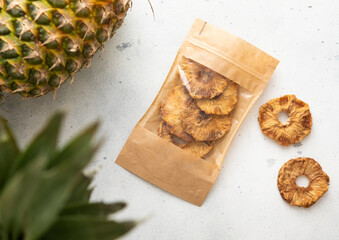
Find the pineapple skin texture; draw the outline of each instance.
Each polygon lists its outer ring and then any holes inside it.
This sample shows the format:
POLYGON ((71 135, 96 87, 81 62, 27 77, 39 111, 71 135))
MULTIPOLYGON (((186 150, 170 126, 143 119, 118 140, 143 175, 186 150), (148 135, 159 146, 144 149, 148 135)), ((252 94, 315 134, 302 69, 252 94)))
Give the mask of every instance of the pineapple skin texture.
POLYGON ((44 95, 50 91, 58 89, 67 79, 71 77, 85 65, 89 64, 92 57, 115 32, 121 25, 131 4, 130 0, 0 0, 0 98, 5 94, 20 93, 24 98, 37 97, 44 95))

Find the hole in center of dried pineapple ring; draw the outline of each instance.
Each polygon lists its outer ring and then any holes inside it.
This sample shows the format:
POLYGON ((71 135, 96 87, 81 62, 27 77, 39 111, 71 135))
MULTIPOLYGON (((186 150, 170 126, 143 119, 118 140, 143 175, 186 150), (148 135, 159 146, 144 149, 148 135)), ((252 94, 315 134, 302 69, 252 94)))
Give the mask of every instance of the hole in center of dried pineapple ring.
POLYGON ((290 117, 288 113, 286 111, 282 110, 278 115, 278 118, 281 123, 285 125, 287 125, 289 122, 290 117))
POLYGON ((301 175, 297 177, 296 180, 296 184, 300 187, 302 187, 307 188, 309 185, 310 181, 308 177, 304 175, 301 175))

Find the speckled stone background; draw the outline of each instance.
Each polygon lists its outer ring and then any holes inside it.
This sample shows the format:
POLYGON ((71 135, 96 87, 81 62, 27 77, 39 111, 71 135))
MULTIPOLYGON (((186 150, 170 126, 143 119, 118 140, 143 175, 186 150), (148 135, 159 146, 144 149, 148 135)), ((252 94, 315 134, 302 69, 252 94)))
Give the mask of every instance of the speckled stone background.
POLYGON ((61 144, 92 121, 100 119, 102 123, 99 136, 106 140, 96 157, 92 167, 102 166, 95 180, 96 189, 93 194, 93 201, 105 201, 126 200, 129 204, 128 208, 116 216, 120 219, 147 219, 124 239, 177 239, 339 239, 339 153, 339 115, 338 111, 339 93, 339 0, 320 1, 270 0, 222 0, 185 0, 152 0, 156 21, 146 0, 135 0, 132 11, 128 15, 125 24, 111 41, 106 44, 103 55, 94 57, 91 67, 77 74, 73 84, 66 83, 58 90, 55 101, 52 94, 36 99, 22 100, 17 95, 4 102, 1 112, 10 122, 23 145, 41 128, 50 114, 61 109, 68 113, 62 135, 61 144), (233 142, 227 155, 219 177, 203 206, 199 208, 179 199, 144 181, 114 164, 116 158, 133 128, 152 102, 166 77, 178 49, 196 17, 202 18, 243 38, 269 53, 281 61, 265 92, 249 113, 233 142), (285 94, 295 94, 310 105, 314 120, 313 132, 298 145, 287 147, 280 146, 262 134, 257 119, 259 106, 270 99, 285 94), (288 159, 304 156, 316 158, 331 179, 329 190, 315 205, 308 209, 291 207, 281 199, 276 184, 277 175, 280 168, 288 159))

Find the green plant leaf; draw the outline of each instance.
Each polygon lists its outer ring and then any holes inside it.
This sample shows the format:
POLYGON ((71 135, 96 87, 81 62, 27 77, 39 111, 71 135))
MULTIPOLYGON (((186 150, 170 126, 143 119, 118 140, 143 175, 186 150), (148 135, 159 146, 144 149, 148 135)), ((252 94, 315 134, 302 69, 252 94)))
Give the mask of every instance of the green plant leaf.
POLYGON ((45 159, 40 158, 40 159, 35 160, 25 168, 15 174, 8 182, 5 186, 0 196, 0 219, 2 227, 11 237, 11 239, 17 239, 23 230, 23 222, 28 210, 30 210, 30 205, 33 199, 41 181, 42 175, 42 171, 44 167, 45 159))
POLYGON ((118 222, 110 221, 88 217, 76 216, 78 217, 63 217, 59 219, 55 223, 51 229, 42 237, 42 240, 73 240, 77 239, 86 240, 110 240, 115 239, 123 235, 135 227, 136 223, 131 221, 122 222, 118 222))
POLYGON ((25 234, 27 240, 34 240, 39 238, 53 223, 56 219, 59 213, 69 198, 76 184, 82 176, 82 170, 88 163, 94 154, 94 149, 91 143, 97 125, 94 125, 77 138, 77 139, 84 144, 75 144, 70 148, 66 147, 65 151, 61 151, 56 157, 56 159, 62 159, 62 162, 54 167, 46 170, 38 190, 32 202, 31 209, 27 215, 25 221, 25 234))
POLYGON ((8 240, 8 238, 7 234, 5 230, 0 223, 0 240, 8 240))
MULTIPOLYGON (((98 127, 99 123, 95 123, 92 125, 76 137, 60 151, 53 156, 49 162, 48 168, 51 168, 56 166, 59 164, 61 164, 66 161, 70 161, 67 159, 72 159, 72 157, 76 151, 78 149, 79 149, 83 148, 91 143, 93 139, 93 137, 98 127)), ((88 161, 89 162, 90 158, 88 161)))
POLYGON ((58 239, 67 240, 107 240, 118 238, 126 233, 135 226, 135 222, 120 222, 109 221, 110 215, 124 208, 126 204, 121 202, 109 204, 88 202, 92 191, 89 187, 92 179, 83 175, 82 171, 92 158, 98 146, 92 143, 98 124, 93 125, 60 150, 57 150, 57 139, 63 115, 57 113, 23 153, 20 153, 13 136, 4 121, 0 117, 0 169, 0 173, 5 173, 5 177, 0 176, 0 240, 39 240, 43 239, 50 240, 58 239), (1 183, 3 186, 1 191, 1 183))
POLYGON ((88 188, 92 180, 91 178, 84 175, 82 175, 77 182, 72 193, 71 194, 70 198, 68 199, 68 203, 86 203, 89 201, 92 190, 88 188))
POLYGON ((14 137, 7 124, 6 120, 0 117, 0 194, 6 182, 11 167, 19 153, 19 150, 16 142, 14 137))
POLYGON ((111 214, 112 214, 122 209, 126 206, 126 203, 122 202, 117 202, 115 203, 108 204, 102 203, 82 203, 69 205, 61 212, 61 216, 94 216, 97 218, 101 217, 105 219, 111 214))
POLYGON ((56 148, 58 136, 61 124, 63 117, 63 113, 56 113, 51 119, 43 130, 37 136, 26 150, 26 151, 21 154, 15 162, 15 163, 12 167, 10 174, 12 176, 15 172, 24 167, 39 155, 47 157, 43 159, 49 160, 49 158, 54 152, 56 148))

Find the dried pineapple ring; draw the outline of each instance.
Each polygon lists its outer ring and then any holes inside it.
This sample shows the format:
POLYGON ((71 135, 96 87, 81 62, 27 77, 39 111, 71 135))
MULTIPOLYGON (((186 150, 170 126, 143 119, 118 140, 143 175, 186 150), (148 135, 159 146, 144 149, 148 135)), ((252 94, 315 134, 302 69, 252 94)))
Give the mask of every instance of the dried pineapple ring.
POLYGON ((195 142, 193 141, 188 142, 176 136, 171 134, 171 142, 173 143, 181 148, 183 148, 188 144, 192 142, 195 142))
POLYGON ((238 94, 238 84, 234 83, 233 81, 229 81, 227 87, 224 91, 224 92, 212 99, 202 99, 196 100, 198 107, 203 111, 208 114, 225 115, 230 113, 234 108, 236 106, 238 94))
POLYGON ((178 146, 182 148, 186 146, 189 143, 176 136, 171 134, 168 129, 167 124, 163 121, 162 121, 159 127, 158 131, 158 135, 168 141, 173 143, 178 146))
POLYGON ((258 120, 262 130, 264 134, 268 136, 273 139, 281 145, 286 146, 296 143, 300 141, 305 137, 310 134, 312 125, 312 118, 308 104, 298 99, 297 99, 295 95, 286 95, 279 98, 272 99, 265 104, 260 107, 258 120), (289 118, 287 122, 288 123, 284 124, 278 120, 278 114, 282 111, 288 112, 289 118))
POLYGON ((160 137, 165 139, 166 140, 171 142, 172 141, 170 132, 169 131, 165 122, 163 121, 162 120, 158 129, 158 134, 160 137))
POLYGON ((211 142, 194 142, 196 141, 187 142, 173 135, 168 131, 166 123, 162 121, 158 130, 158 135, 168 141, 173 143, 183 149, 187 151, 200 158, 204 157, 213 147, 213 143, 211 142))
POLYGON ((183 126, 186 132, 190 134, 196 141, 213 141, 218 139, 222 137, 230 130, 231 124, 231 119, 230 115, 209 115, 205 113, 199 109, 195 102, 192 102, 189 106, 184 112, 183 119, 183 126))
POLYGON ((206 156, 211 150, 213 147, 213 143, 211 142, 199 142, 191 141, 193 142, 188 142, 186 146, 185 146, 181 148, 187 151, 200 158, 202 158, 206 156))
POLYGON ((190 103, 192 99, 187 93, 184 87, 178 86, 173 88, 163 103, 162 103, 160 111, 162 118, 166 123, 168 129, 170 133, 179 137, 186 141, 191 141, 194 139, 190 135, 185 132, 182 125, 182 115, 184 111, 190 103))
POLYGON ((328 188, 329 178, 327 174, 322 171, 322 167, 315 160, 311 158, 295 158, 297 159, 292 159, 285 163, 281 168, 279 172, 278 179, 278 188, 283 199, 291 205, 295 206, 304 207, 306 208, 312 206, 321 196, 327 192, 328 188), (301 175, 305 175, 309 179, 310 183, 307 187, 299 187, 296 183, 296 178, 301 175))
POLYGON ((184 58, 181 65, 180 74, 183 85, 184 85, 192 98, 196 99, 209 98, 213 98, 223 92, 227 86, 227 78, 216 72, 188 58, 184 58))

